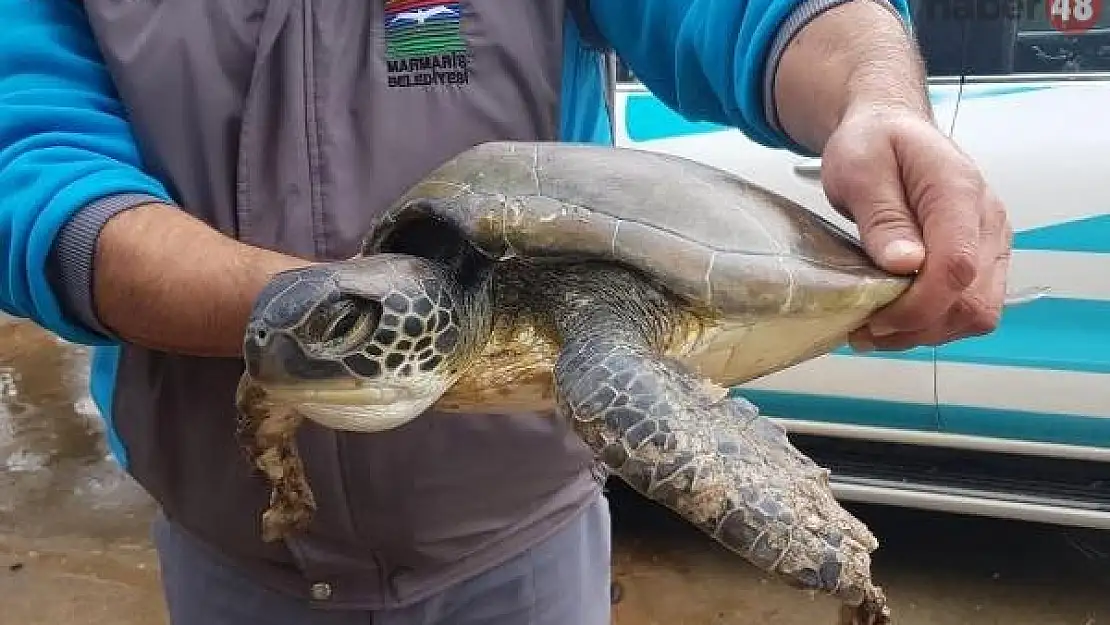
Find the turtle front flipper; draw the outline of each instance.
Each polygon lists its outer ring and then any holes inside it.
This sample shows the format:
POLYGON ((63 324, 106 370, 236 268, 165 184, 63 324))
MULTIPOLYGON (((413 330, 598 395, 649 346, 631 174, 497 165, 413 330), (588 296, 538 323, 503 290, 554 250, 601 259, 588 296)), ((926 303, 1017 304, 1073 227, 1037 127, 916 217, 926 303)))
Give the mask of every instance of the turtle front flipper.
POLYGON ((544 277, 559 282, 560 299, 551 303, 551 319, 563 345, 554 371, 560 411, 611 471, 644 496, 667 507, 749 562, 798 588, 820 590, 836 596, 862 616, 860 623, 886 623, 888 609, 881 590, 871 583, 870 554, 878 544, 868 529, 839 505, 830 489, 827 472, 791 445, 783 428, 761 415, 749 401, 729 395, 662 354, 667 328, 680 313, 668 297, 628 272, 614 268, 577 271, 572 267, 544 277))

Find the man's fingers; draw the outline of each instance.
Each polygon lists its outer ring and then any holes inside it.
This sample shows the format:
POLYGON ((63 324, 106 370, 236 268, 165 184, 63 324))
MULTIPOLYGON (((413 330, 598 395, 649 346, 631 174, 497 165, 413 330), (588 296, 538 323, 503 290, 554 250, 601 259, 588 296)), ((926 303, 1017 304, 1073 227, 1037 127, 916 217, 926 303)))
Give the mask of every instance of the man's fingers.
POLYGON ((848 341, 858 349, 906 349, 921 345, 936 345, 993 331, 999 323, 1009 262, 1010 234, 1005 210, 967 154, 926 120, 887 109, 861 107, 845 117, 824 148, 822 180, 829 202, 853 217, 867 252, 879 266, 893 273, 914 274, 914 281, 902 296, 874 314, 867 325, 853 333, 848 341))
POLYGON ((917 223, 902 191, 902 179, 894 149, 885 136, 875 137, 857 135, 840 137, 829 149, 835 152, 835 159, 829 159, 823 170, 823 183, 830 203, 848 213, 858 226, 862 242, 866 250, 879 266, 894 273, 909 274, 919 269, 925 258, 925 249, 917 223))
POLYGON ((997 326, 1003 301, 1010 246, 1007 217, 1000 201, 991 192, 970 158, 932 125, 911 117, 891 117, 871 112, 845 120, 826 146, 822 178, 829 201, 852 215, 859 229, 863 245, 878 265, 893 273, 915 274, 912 286, 899 299, 875 313, 867 326, 854 333, 849 341, 858 348, 905 349, 920 345, 939 345, 962 337, 986 334, 997 326))
POLYGON ((962 300, 963 306, 952 312, 952 316, 959 316, 964 322, 964 331, 948 340, 953 340, 966 336, 981 336, 994 331, 1000 322, 1005 303, 1011 257, 1012 230, 1001 201, 988 192, 983 214, 982 257, 991 264, 985 264, 976 282, 968 291, 968 295, 962 300))
POLYGON ((998 317, 992 315, 978 314, 970 318, 960 310, 965 306, 961 305, 955 307, 946 314, 943 322, 923 330, 908 331, 876 336, 865 327, 851 337, 850 342, 853 348, 862 351, 880 350, 885 351, 900 351, 922 346, 940 346, 960 339, 987 334, 997 325, 998 317))
POLYGON ((937 346, 964 338, 988 334, 996 329, 1002 318, 1002 306, 1005 296, 1010 257, 1008 237, 992 237, 986 241, 998 241, 999 243, 986 246, 991 248, 995 256, 993 267, 981 274, 978 282, 953 304, 946 313, 942 322, 921 330, 902 331, 884 335, 876 335, 870 327, 865 326, 851 335, 849 342, 856 349, 861 351, 882 350, 903 350, 924 345, 937 346))
POLYGON ((874 316, 870 323, 872 331, 878 335, 919 330, 944 324, 944 315, 978 279, 982 261, 980 253, 981 230, 980 225, 984 203, 990 200, 984 191, 985 185, 969 162, 963 167, 952 168, 951 163, 963 160, 962 154, 950 146, 938 149, 936 143, 899 135, 894 142, 900 162, 908 163, 904 178, 909 202, 915 207, 928 252, 911 288, 898 300, 874 316))
POLYGON ((884 206, 876 203, 865 209, 859 211, 857 220, 862 241, 868 252, 879 266, 890 272, 900 274, 910 274, 920 269, 925 259, 925 249, 913 217, 906 206, 901 203, 884 206))

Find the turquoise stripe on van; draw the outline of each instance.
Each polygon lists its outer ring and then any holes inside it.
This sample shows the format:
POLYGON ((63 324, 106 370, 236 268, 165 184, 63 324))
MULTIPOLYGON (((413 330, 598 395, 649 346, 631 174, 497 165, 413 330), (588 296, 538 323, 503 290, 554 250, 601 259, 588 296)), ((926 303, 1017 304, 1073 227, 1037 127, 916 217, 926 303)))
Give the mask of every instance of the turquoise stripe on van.
POLYGON ((971 435, 1004 439, 1110 448, 1110 419, 1070 414, 1046 413, 942 404, 939 408, 939 430, 936 406, 850 397, 842 397, 750 389, 733 389, 732 393, 744 397, 759 407, 762 414, 779 418, 922 431, 941 431, 945 433, 971 435))
POLYGON ((1110 301, 1058 298, 1045 298, 1005 310, 998 328, 988 336, 967 338, 937 348, 923 347, 902 351, 880 351, 859 354, 846 346, 833 350, 835 355, 923 362, 929 361, 1029 368, 1094 373, 1110 373, 1110 301))
MULTIPOLYGON (((1013 240, 1014 249, 1023 250, 1081 252, 1099 254, 1110 254, 1110 213, 1077 220, 1054 224, 1015 233, 1013 240)), ((1105 199, 1110 204, 1110 197, 1105 199)))
POLYGON ((986 336, 963 339, 940 347, 936 350, 937 361, 1110 374, 1110 301, 1057 298, 1045 298, 1007 309, 997 330, 986 336))
POLYGON ((960 363, 1095 373, 1110 373, 1110 301, 1058 298, 1045 298, 1005 310, 998 328, 987 336, 967 338, 935 348, 922 347, 904 351, 856 353, 847 346, 834 350, 832 354, 897 360, 960 363))
POLYGON ((1053 84, 1022 85, 981 83, 968 82, 964 85, 962 90, 961 99, 976 99, 987 98, 1036 92, 1053 88, 1053 84))
POLYGON ((948 433, 1037 442, 1077 445, 1091 447, 1110 448, 1110 419, 1073 414, 1045 413, 973 406, 943 405, 938 407, 941 431, 948 433))
POLYGON ((757 406, 761 413, 769 416, 832 423, 904 429, 919 431, 936 431, 936 405, 810 394, 782 391, 735 387, 730 390, 730 395, 743 397, 757 406))

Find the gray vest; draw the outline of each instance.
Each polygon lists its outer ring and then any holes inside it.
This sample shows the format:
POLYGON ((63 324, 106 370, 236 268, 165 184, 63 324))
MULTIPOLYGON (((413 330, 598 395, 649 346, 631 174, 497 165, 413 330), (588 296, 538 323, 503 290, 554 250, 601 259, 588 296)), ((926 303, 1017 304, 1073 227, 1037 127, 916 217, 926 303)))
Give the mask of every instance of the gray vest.
MULTIPOLYGON (((459 4, 374 0, 85 0, 90 21, 132 121, 150 171, 165 181, 181 208, 241 241, 306 257, 337 259, 350 256, 376 213, 435 166, 476 143, 494 139, 558 139, 566 0, 467 0, 459 4), (457 11, 462 19, 442 21, 433 37, 413 32, 414 10, 438 7, 457 11)), ((264 478, 251 470, 236 442, 233 398, 241 361, 192 358, 127 347, 123 352, 113 404, 114 420, 137 480, 161 502, 167 515, 272 586, 308 598, 314 582, 328 582, 334 590, 329 603, 371 608, 414 602, 541 539, 568 520, 596 494, 591 455, 562 422, 548 414, 447 416, 430 413, 393 432, 370 436, 347 435, 305 424, 298 440, 320 508, 310 533, 281 545, 259 540, 259 520, 269 492, 264 478)))

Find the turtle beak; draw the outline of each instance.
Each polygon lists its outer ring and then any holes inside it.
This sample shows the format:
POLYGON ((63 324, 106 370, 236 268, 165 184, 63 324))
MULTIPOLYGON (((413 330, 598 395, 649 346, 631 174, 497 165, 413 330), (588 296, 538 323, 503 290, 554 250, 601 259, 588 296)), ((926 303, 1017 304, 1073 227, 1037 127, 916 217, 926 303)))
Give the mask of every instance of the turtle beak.
POLYGON ((271 329, 258 322, 253 322, 248 326, 244 343, 243 353, 247 371, 252 379, 262 384, 286 386, 295 386, 299 383, 350 377, 338 362, 313 358, 305 353, 298 341, 288 333, 271 329))

